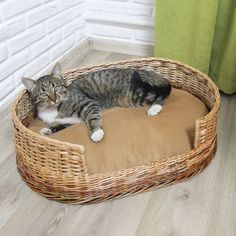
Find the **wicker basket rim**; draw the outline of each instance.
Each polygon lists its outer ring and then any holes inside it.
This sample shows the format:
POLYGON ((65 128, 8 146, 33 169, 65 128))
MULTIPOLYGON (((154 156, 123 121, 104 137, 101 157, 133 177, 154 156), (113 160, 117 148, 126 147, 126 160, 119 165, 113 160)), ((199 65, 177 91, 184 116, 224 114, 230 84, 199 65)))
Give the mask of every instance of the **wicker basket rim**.
MULTIPOLYGON (((69 74, 75 71, 91 70, 91 69, 103 66, 106 67, 114 66, 119 65, 124 65, 130 62, 149 61, 159 61, 171 63, 182 66, 187 69, 188 69, 193 72, 198 74, 202 77, 209 82, 214 90, 215 98, 215 102, 213 107, 208 114, 207 114, 203 117, 200 118, 195 121, 195 127, 197 127, 201 122, 201 120, 210 119, 208 118, 212 116, 218 112, 220 105, 220 95, 219 91, 217 87, 211 79, 205 74, 197 69, 194 68, 184 63, 169 59, 156 57, 149 57, 145 58, 128 60, 124 60, 112 63, 100 64, 89 66, 82 67, 69 70, 63 73, 65 75, 64 76, 69 74)), ((19 124, 20 127, 27 132, 30 136, 47 141, 53 144, 58 144, 61 146, 72 146, 80 152, 80 154, 85 154, 86 150, 84 146, 79 144, 74 144, 49 138, 45 136, 43 136, 32 131, 23 125, 16 113, 16 108, 21 98, 28 92, 25 88, 17 97, 12 106, 12 119, 19 124)), ((196 148, 191 149, 191 150, 173 157, 169 157, 165 158, 165 160, 173 158, 181 157, 196 151, 196 148)), ((200 144, 199 149, 201 145, 202 146, 205 147, 206 143, 204 144, 200 144)))

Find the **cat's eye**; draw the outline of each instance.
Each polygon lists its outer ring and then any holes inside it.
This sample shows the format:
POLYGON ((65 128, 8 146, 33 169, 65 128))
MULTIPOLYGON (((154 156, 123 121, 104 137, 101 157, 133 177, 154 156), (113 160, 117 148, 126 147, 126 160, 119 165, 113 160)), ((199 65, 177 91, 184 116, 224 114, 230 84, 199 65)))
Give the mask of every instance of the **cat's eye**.
POLYGON ((55 93, 56 92, 59 90, 59 86, 55 86, 54 89, 55 93))
POLYGON ((46 94, 48 93, 41 93, 40 96, 44 96, 44 97, 49 95, 46 94))

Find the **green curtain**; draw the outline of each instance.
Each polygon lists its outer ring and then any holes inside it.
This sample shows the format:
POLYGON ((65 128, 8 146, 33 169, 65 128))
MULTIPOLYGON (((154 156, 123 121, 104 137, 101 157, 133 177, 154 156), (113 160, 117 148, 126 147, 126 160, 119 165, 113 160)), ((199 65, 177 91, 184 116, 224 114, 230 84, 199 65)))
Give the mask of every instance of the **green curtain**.
POLYGON ((155 56, 168 58, 178 60, 197 68, 210 76, 221 90, 229 94, 236 92, 236 0, 156 0, 156 19, 155 42, 155 56))

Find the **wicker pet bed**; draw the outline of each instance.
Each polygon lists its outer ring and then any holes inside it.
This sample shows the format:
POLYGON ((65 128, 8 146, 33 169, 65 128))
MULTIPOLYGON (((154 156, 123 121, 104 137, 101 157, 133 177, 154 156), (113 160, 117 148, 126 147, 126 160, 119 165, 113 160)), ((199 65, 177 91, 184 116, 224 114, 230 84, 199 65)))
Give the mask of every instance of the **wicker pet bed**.
POLYGON ((65 73, 64 77, 68 82, 80 74, 87 73, 104 68, 125 67, 131 66, 136 68, 147 67, 152 67, 152 69, 159 72, 171 82, 172 86, 178 89, 184 90, 200 99, 209 108, 209 113, 203 117, 196 120, 193 147, 190 151, 174 156, 170 156, 160 160, 149 162, 145 164, 119 170, 97 173, 89 173, 86 158, 86 148, 82 145, 74 144, 51 139, 40 135, 27 128, 35 119, 37 115, 26 91, 21 94, 14 103, 12 111, 15 131, 15 135, 17 166, 20 173, 27 184, 34 190, 46 197, 71 204, 98 202, 131 194, 142 192, 183 181, 203 170, 214 156, 216 149, 216 129, 217 113, 219 109, 220 101, 219 91, 212 81, 204 74, 197 70, 189 66, 172 60, 153 58, 145 58, 136 60, 124 61, 116 63, 76 69, 65 73))

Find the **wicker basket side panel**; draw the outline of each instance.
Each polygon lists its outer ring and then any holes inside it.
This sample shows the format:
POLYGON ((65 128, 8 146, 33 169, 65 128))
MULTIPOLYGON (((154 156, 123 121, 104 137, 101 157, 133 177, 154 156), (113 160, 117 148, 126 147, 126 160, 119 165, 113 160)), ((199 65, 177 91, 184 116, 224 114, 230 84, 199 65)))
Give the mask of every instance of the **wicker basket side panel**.
POLYGON ((204 102, 209 109, 209 113, 204 117, 201 118, 196 121, 194 146, 195 148, 209 141, 214 139, 216 135, 217 114, 220 104, 220 97, 218 89, 208 77, 200 72, 196 71, 192 71, 191 69, 184 67, 183 69, 183 65, 176 65, 176 75, 172 78, 170 80, 173 86, 177 88, 183 89, 194 95, 204 102))
POLYGON ((23 131, 19 130, 17 126, 15 128, 15 140, 17 153, 21 156, 21 162, 30 168, 34 172, 40 172, 40 175, 48 177, 48 175, 57 176, 63 175, 68 176, 77 176, 84 175, 87 170, 83 167, 86 166, 84 155, 81 150, 76 147, 69 147, 66 145, 56 145, 47 140, 38 139, 34 136, 30 135, 23 131))
POLYGON ((106 174, 105 176, 101 175, 95 175, 90 177, 91 190, 93 188, 93 200, 90 202, 97 202, 106 200, 130 194, 135 194, 141 192, 147 191, 161 187, 181 182, 186 180, 200 172, 204 169, 214 156, 216 149, 216 138, 212 142, 208 142, 206 146, 197 152, 192 152, 184 156, 179 156, 175 159, 171 158, 163 162, 155 162, 145 166, 146 167, 138 167, 131 170, 127 169, 119 172, 111 173, 106 174))
POLYGON ((212 115, 212 116, 205 118, 207 117, 204 117, 196 121, 196 129, 194 142, 194 146, 195 148, 202 144, 205 144, 206 142, 215 138, 217 134, 217 117, 216 115, 212 115))
POLYGON ((170 159, 163 162, 157 162, 151 163, 145 166, 136 167, 131 169, 126 169, 121 171, 91 176, 89 178, 89 187, 82 192, 77 192, 78 195, 72 195, 70 201, 66 200, 64 202, 75 203, 84 203, 99 202, 141 192, 143 192, 185 181, 203 170, 214 156, 216 148, 216 142, 215 138, 212 142, 208 142, 206 146, 197 152, 188 153, 188 156, 180 156, 175 159, 170 159))
MULTIPOLYGON (((27 91, 24 91, 16 102, 17 106, 15 104, 13 107, 13 114, 15 113, 18 118, 22 123, 23 125, 27 127, 35 118, 37 114, 36 109, 31 100, 27 91)), ((14 117, 13 120, 14 122, 14 117)))
POLYGON ((157 162, 151 163, 145 166, 141 166, 130 169, 126 169, 119 171, 100 174, 78 178, 70 178, 70 182, 68 181, 66 185, 65 182, 57 183, 50 185, 47 181, 43 182, 38 179, 29 178, 24 174, 22 174, 29 186, 43 195, 49 198, 55 199, 59 201, 72 204, 83 203, 95 203, 128 195, 151 190, 184 181, 200 172, 204 169, 214 156, 216 148, 216 141, 214 138, 213 142, 210 142, 200 150, 196 152, 191 152, 184 156, 182 155, 174 159, 170 159, 163 162, 157 162))
POLYGON ((34 133, 24 126, 27 125, 34 119, 35 114, 31 103, 28 98, 27 93, 23 93, 15 103, 12 110, 15 135, 15 140, 18 166, 20 169, 21 173, 23 173, 27 179, 34 179, 36 182, 44 184, 47 182, 50 186, 61 184, 71 184, 71 178, 79 178, 87 175, 87 166, 84 154, 84 147, 79 145, 75 145, 57 141, 46 138, 34 133))

